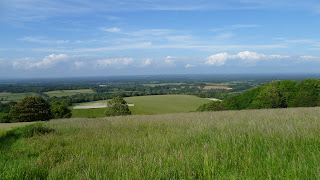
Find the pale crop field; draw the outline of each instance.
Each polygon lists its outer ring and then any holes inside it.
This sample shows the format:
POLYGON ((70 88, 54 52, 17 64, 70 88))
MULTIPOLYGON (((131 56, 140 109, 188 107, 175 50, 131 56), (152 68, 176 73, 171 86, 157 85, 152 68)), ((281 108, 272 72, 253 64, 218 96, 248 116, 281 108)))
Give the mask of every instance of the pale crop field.
POLYGON ((280 109, 212 112, 202 112, 153 115, 140 115, 90 119, 81 118, 54 120, 45 123, 45 127, 55 129, 54 133, 33 136, 28 138, 11 136, 0 136, 0 178, 5 179, 142 179, 320 179, 320 108, 312 108, 280 109))

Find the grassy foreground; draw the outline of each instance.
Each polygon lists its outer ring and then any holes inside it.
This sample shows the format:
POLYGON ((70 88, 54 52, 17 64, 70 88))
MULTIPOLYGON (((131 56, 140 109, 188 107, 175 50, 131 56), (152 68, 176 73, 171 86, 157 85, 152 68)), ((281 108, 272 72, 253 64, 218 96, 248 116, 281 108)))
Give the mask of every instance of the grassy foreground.
POLYGON ((142 115, 94 119, 76 119, 53 120, 44 124, 48 128, 53 128, 55 132, 43 135, 38 135, 27 138, 21 137, 12 141, 7 141, 6 136, 0 137, 0 176, 4 179, 131 179, 320 179, 320 108, 298 108, 293 109, 256 110, 244 111, 212 112, 153 115, 142 115))

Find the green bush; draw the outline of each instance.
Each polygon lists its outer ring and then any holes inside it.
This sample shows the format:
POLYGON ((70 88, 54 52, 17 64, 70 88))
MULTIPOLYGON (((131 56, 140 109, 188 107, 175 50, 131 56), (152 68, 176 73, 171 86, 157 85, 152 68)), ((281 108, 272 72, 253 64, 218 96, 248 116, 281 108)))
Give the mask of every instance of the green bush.
POLYGON ((131 111, 130 111, 126 101, 121 97, 119 96, 112 99, 113 100, 108 101, 107 105, 106 116, 118 116, 127 115, 131 115, 131 111))
POLYGON ((212 101, 212 102, 205 104, 201 105, 197 110, 198 111, 221 111, 226 110, 226 108, 223 103, 224 102, 218 101, 212 101))
POLYGON ((57 102, 52 103, 51 107, 51 111, 53 118, 57 118, 55 119, 62 118, 70 118, 72 115, 71 110, 64 104, 60 102, 56 101, 57 102))

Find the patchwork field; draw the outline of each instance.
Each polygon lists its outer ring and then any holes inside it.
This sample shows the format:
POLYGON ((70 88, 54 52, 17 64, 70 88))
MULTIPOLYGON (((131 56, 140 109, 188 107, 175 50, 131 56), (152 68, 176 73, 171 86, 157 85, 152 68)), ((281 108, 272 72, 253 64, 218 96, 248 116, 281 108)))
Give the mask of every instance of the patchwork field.
MULTIPOLYGON (((195 96, 187 95, 157 95, 155 96, 145 96, 131 97, 125 98, 128 104, 134 104, 134 106, 129 106, 129 108, 132 112, 132 114, 156 114, 173 113, 177 113, 194 111, 201 105, 210 102, 210 99, 199 98, 195 96)), ((105 116, 104 113, 104 107, 103 110, 93 109, 72 109, 73 117, 101 117, 105 116)), ((94 106, 99 107, 106 104, 108 100, 100 101, 85 103, 80 103, 75 106, 83 106, 87 107, 91 106, 94 107, 94 106)))
POLYGON ((50 133, 28 137, 17 136, 15 131, 0 137, 0 179, 61 179, 123 179, 320 179, 320 173, 320 135, 320 108, 312 108, 279 109, 261 110, 189 113, 150 115, 137 115, 133 116, 87 119, 78 118, 59 120, 53 120, 45 123, 45 127, 56 131, 50 133))
POLYGON ((227 86, 206 86, 202 89, 206 90, 217 89, 223 89, 229 90, 233 89, 227 86))
POLYGON ((84 93, 94 93, 94 91, 90 89, 83 89, 79 90, 69 90, 53 91, 46 92, 43 94, 47 94, 50 97, 56 96, 57 97, 68 96, 84 93))
POLYGON ((38 94, 34 93, 8 93, 0 92, 0 101, 18 101, 28 96, 35 96, 38 94))

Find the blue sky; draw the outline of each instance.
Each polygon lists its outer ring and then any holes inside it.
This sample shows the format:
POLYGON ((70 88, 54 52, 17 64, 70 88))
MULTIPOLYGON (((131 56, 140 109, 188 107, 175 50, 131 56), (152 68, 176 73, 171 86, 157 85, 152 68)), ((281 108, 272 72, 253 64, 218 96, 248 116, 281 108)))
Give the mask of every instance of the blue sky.
POLYGON ((1 0, 0 5, 0 77, 55 77, 90 76, 135 75, 170 74, 260 73, 319 73, 320 63, 320 1, 314 0, 177 0, 49 0, 1 0))

